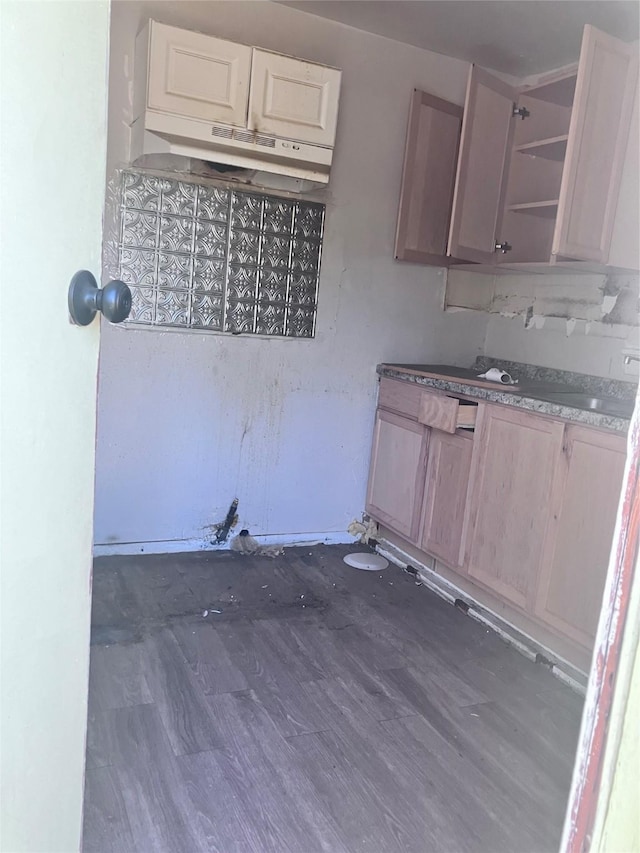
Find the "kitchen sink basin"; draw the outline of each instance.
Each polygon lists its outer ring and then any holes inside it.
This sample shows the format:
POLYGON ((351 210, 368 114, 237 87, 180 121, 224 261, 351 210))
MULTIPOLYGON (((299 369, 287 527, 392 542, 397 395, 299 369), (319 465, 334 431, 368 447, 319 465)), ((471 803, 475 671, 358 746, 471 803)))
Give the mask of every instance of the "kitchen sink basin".
POLYGON ((623 418, 630 418, 634 408, 634 401, 608 397, 597 397, 584 392, 564 391, 553 392, 549 391, 539 395, 540 399, 558 404, 601 413, 623 418))

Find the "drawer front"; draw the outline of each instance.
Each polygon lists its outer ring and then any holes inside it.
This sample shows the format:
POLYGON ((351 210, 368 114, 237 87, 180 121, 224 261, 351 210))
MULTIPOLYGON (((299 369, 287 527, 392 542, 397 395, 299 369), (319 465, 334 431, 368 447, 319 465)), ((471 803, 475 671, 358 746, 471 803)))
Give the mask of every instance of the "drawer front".
POLYGON ((418 421, 426 426, 452 434, 460 427, 471 427, 475 425, 478 404, 426 391, 422 391, 418 416, 418 421))
POLYGON ((423 390, 418 384, 381 377, 379 391, 378 406, 387 409, 391 410, 410 418, 417 420, 420 407, 423 390))

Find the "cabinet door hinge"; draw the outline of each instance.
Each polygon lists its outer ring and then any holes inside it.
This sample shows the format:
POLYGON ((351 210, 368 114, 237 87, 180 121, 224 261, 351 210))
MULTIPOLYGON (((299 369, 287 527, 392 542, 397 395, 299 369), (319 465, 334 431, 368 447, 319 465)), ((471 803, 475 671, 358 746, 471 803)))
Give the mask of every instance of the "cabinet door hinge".
POLYGON ((504 254, 512 250, 512 245, 505 241, 501 242, 496 242, 495 244, 494 251, 498 251, 504 254))
POLYGON ((514 103, 512 113, 512 117, 519 117, 523 120, 530 117, 530 112, 527 108, 523 106, 519 106, 514 103))

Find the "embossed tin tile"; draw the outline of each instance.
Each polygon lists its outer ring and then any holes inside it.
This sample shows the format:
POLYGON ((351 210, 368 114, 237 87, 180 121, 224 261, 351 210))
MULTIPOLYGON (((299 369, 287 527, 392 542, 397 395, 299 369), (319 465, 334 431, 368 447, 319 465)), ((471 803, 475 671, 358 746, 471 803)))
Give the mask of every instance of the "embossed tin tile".
POLYGON ((123 246, 129 246, 139 248, 155 248, 158 242, 159 217, 157 215, 134 210, 125 210, 122 221, 122 237, 121 241, 123 246))
POLYGON ((256 322, 256 334, 277 335, 282 336, 285 332, 285 326, 286 308, 285 304, 275 303, 259 303, 258 308, 256 322))
POLYGON ((255 300, 241 300, 229 299, 227 303, 227 309, 225 321, 225 329, 236 334, 240 333, 253 332, 255 320, 256 304, 255 300))
POLYGON ((264 196, 235 191, 232 191, 232 210, 231 223, 232 227, 248 230, 258 230, 261 224, 262 212, 264 200, 264 196))
POLYGON ((132 172, 123 172, 123 206, 127 209, 158 211, 160 206, 160 178, 132 172))
POLYGON ((296 274, 291 277, 290 292, 290 301, 293 303, 303 305, 308 308, 315 306, 317 297, 317 275, 296 274))
POLYGON ((158 288, 157 292, 156 315, 156 323, 164 325, 176 325, 185 326, 189 325, 191 296, 188 291, 168 290, 169 289, 158 288))
POLYGON ((246 266, 230 265, 228 273, 227 294, 229 299, 255 299, 257 283, 257 268, 252 266, 246 266))
POLYGON ((130 285, 132 297, 132 307, 130 315, 130 320, 137 323, 146 324, 153 324, 155 321, 155 291, 153 287, 138 287, 130 285))
POLYGON ((195 214, 197 193, 197 185, 176 181, 178 180, 163 179, 161 183, 161 209, 164 214, 172 214, 180 216, 187 216, 191 217, 195 214))
POLYGON ((191 253, 193 250, 194 228, 194 219, 190 217, 167 215, 162 215, 160 221, 159 248, 171 252, 191 253))
POLYGON ((246 231, 232 228, 230 233, 229 246, 229 257, 228 259, 230 264, 242 264, 257 265, 260 254, 261 233, 246 231))
POLYGON ((286 303, 287 298, 287 291, 289 276, 287 271, 275 270, 268 268, 263 268, 259 270, 258 287, 258 298, 262 300, 286 303))
POLYGON ((200 327, 219 331, 223 331, 223 297, 209 293, 194 292, 192 295, 191 312, 191 325, 194 327, 200 327))
POLYGON ((120 279, 129 285, 142 286, 153 288, 156 284, 157 256, 155 252, 137 248, 132 248, 125 246, 121 246, 119 256, 120 262, 119 275, 120 279))
POLYGON ((290 266, 291 241, 287 238, 275 235, 265 234, 262 240, 262 244, 261 265, 282 269, 286 269, 290 266))
POLYGON ((192 286, 194 290, 199 290, 214 291, 222 293, 225 289, 226 283, 226 261, 223 259, 216 259, 209 257, 201 256, 196 254, 193 258, 193 271, 192 286))
POLYGON ((298 306, 294 306, 289 309, 287 321, 287 330, 286 335, 294 337, 312 337, 314 333, 315 321, 315 310, 298 306))
POLYGON ((196 256, 206 256, 220 259, 224 259, 227 255, 228 229, 226 223, 219 223, 202 220, 196 220, 195 225, 195 247, 194 252, 196 256))
POLYGON ((324 223, 324 204, 276 197, 257 192, 203 185, 129 171, 122 174, 119 243, 117 254, 119 276, 132 288, 133 308, 127 323, 197 329, 207 331, 298 337, 314 337, 319 273, 324 223))
POLYGON ((231 197, 231 191, 222 188, 198 186, 197 211, 196 215, 198 220, 212 220, 225 223, 228 222, 231 197))
POLYGON ((278 199, 266 198, 264 204, 263 231, 280 235, 287 235, 291 233, 293 224, 293 218, 295 207, 295 203, 278 199))

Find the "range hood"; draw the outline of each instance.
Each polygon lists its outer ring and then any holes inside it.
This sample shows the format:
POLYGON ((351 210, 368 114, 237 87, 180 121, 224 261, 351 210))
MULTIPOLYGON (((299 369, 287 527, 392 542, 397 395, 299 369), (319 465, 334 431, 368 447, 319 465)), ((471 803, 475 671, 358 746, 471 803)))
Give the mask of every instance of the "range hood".
POLYGON ((208 172, 262 186, 301 192, 328 184, 336 130, 341 74, 338 69, 211 36, 173 27, 150 20, 136 38, 130 161, 138 165, 150 165, 149 158, 153 158, 153 167, 174 169, 176 161, 186 164, 179 171, 190 171, 189 163, 207 164, 208 172))
POLYGON ((161 167, 165 164, 170 171, 175 170, 176 157, 184 158, 182 171, 200 171, 189 166, 188 160, 209 163, 211 173, 217 172, 222 176, 270 188, 302 192, 323 187, 328 183, 333 149, 280 138, 247 129, 208 123, 180 116, 147 112, 131 125, 131 158, 134 164, 161 167))

